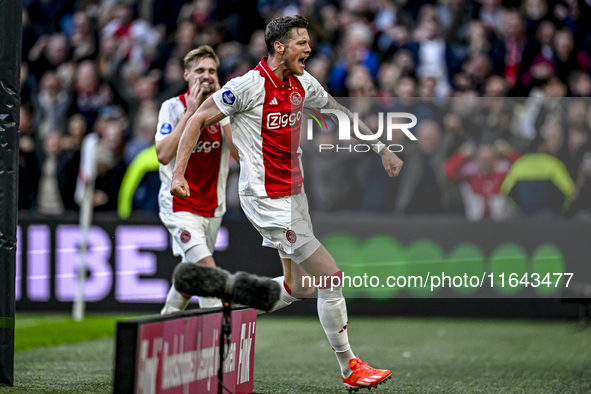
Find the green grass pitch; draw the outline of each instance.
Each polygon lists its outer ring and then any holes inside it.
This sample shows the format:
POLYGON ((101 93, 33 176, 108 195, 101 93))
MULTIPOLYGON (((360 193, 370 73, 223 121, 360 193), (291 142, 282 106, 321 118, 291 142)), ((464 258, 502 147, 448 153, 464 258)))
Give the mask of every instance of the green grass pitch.
MULTIPOLYGON (((395 318, 370 318, 351 316, 348 332, 354 352, 375 367, 393 369, 393 379, 378 388, 376 393, 591 393, 591 328, 581 328, 575 321, 539 321, 395 318)), ((114 355, 114 323, 122 316, 91 316, 82 323, 75 323, 65 316, 17 315, 16 327, 15 388, 0 388, 1 393, 111 393, 114 355)), ((346 393, 340 382, 338 365, 316 317, 285 317, 268 315, 258 319, 256 341, 254 391, 261 394, 346 393)))

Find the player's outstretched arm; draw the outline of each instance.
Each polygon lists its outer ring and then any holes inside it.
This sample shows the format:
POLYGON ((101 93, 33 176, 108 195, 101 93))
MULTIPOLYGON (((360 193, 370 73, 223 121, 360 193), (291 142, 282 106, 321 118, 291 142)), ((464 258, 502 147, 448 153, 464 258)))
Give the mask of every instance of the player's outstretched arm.
POLYGON ((180 139, 176 156, 176 160, 171 187, 171 194, 181 198, 188 197, 190 194, 188 185, 184 175, 185 173, 187 164, 194 147, 198 140, 202 129, 218 122, 226 116, 219 110, 219 109, 210 95, 205 101, 188 121, 184 131, 180 139))
MULTIPOLYGON (((384 168, 390 177, 397 176, 399 173, 403 165, 403 161, 394 153, 388 150, 385 145, 377 138, 374 140, 364 140, 360 142, 368 143, 375 148, 372 149, 381 156, 384 168)), ((349 134, 355 138, 357 137, 353 130, 354 124, 354 117, 352 112, 347 108, 339 103, 328 93, 328 99, 323 109, 333 109, 338 110, 346 114, 350 121, 351 129, 349 134)), ((375 135, 360 118, 358 121, 359 132, 364 135, 371 136, 375 135)), ((327 113, 330 118, 338 124, 338 119, 335 114, 327 113)))

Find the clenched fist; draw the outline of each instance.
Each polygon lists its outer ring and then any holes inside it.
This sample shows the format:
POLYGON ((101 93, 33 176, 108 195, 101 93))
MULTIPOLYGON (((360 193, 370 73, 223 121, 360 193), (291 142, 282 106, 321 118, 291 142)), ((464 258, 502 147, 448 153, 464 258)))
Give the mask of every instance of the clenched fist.
POLYGON ((190 196, 190 190, 187 182, 184 176, 173 175, 173 179, 172 180, 170 193, 174 196, 176 196, 180 198, 184 198, 190 196))
POLYGON ((382 163, 386 171, 391 178, 398 175, 403 165, 403 161, 399 159, 395 153, 391 152, 384 147, 384 151, 382 155, 382 163))

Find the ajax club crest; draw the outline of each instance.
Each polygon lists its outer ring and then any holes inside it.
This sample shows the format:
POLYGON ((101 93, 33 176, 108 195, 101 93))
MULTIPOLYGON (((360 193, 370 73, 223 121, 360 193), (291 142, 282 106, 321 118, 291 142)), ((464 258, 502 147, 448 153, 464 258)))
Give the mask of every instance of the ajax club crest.
POLYGON ((290 100, 292 105, 296 106, 300 106, 302 104, 303 100, 302 96, 296 91, 294 91, 290 96, 290 100))

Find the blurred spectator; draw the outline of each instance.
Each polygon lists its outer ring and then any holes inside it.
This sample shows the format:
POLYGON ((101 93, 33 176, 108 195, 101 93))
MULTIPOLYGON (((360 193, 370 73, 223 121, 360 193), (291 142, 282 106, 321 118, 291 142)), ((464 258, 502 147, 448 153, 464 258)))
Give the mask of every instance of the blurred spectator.
POLYGON ((480 3, 480 7, 478 11, 478 18, 483 22, 485 26, 493 30, 498 32, 502 32, 504 28, 503 19, 503 9, 501 0, 483 0, 478 3, 480 3))
POLYGON ((575 97, 587 97, 591 96, 591 76, 588 74, 580 71, 576 71, 569 75, 568 82, 568 87, 571 95, 575 97))
POLYGON ((510 130, 512 117, 514 112, 515 102, 509 99, 504 99, 497 97, 486 97, 479 100, 480 108, 472 119, 479 130, 477 141, 490 142, 500 140, 511 141, 513 146, 519 146, 519 143, 515 143, 516 138, 510 130))
POLYGON ((28 62, 29 70, 33 75, 38 83, 42 76, 48 71, 53 71, 57 69, 59 65, 65 62, 68 58, 69 48, 66 36, 60 33, 54 33, 56 34, 42 36, 38 39, 33 47, 28 54, 28 62))
POLYGON ((125 122, 119 119, 108 120, 104 129, 99 131, 101 137, 97 147, 98 171, 95 185, 94 206, 96 211, 116 211, 119 190, 126 168, 123 158, 123 133, 125 129, 125 122))
MULTIPOLYGON (((266 44, 264 36, 264 30, 261 29, 254 32, 251 37, 248 47, 249 54, 252 58, 259 61, 262 57, 267 56, 267 51, 266 44)), ((324 78, 326 81, 328 74, 324 78)), ((328 69, 324 72, 327 73, 328 69)))
POLYGON ((118 212, 120 217, 125 219, 131 214, 132 210, 139 210, 144 213, 158 214, 159 210, 159 204, 158 197, 161 184, 158 171, 159 165, 155 146, 151 145, 138 153, 128 166, 121 183, 118 198, 118 212))
POLYGON ((155 49, 161 40, 163 32, 153 28, 147 21, 133 18, 133 10, 130 5, 123 3, 117 3, 113 13, 114 17, 102 30, 101 35, 105 37, 115 37, 117 40, 117 45, 123 49, 127 60, 131 63, 140 66, 145 67, 149 66, 150 59, 154 56, 155 49))
POLYGON ((70 46, 72 49, 72 58, 78 62, 88 59, 95 59, 98 54, 98 37, 94 28, 93 23, 88 14, 82 11, 78 11, 73 14, 72 21, 72 30, 69 39, 70 46))
MULTIPOLYGON (((345 86, 348 92, 348 97, 375 97, 377 93, 372 77, 366 66, 359 64, 349 68, 349 73, 345 81, 345 86)), ((361 102, 370 103, 370 100, 361 100, 361 102)))
POLYGON ((194 0, 184 4, 181 9, 178 17, 180 20, 184 20, 189 21, 195 25, 200 25, 211 20, 213 15, 212 15, 216 8, 216 4, 211 0, 194 0))
POLYGON ((62 153, 58 162, 57 173, 58 183, 63 205, 65 210, 78 210, 78 206, 75 201, 74 197, 77 177, 78 176, 80 161, 80 151, 83 139, 87 130, 87 126, 86 119, 80 114, 74 114, 68 121, 67 134, 61 138, 61 145, 62 153))
POLYGON ((146 2, 146 6, 152 5, 152 13, 151 18, 143 18, 152 21, 153 26, 164 25, 167 36, 168 35, 174 32, 177 28, 177 23, 180 18, 179 14, 183 6, 188 1, 184 0, 153 0, 153 2, 146 2))
POLYGON ((490 43, 489 32, 486 27, 481 21, 477 20, 470 21, 468 26, 467 47, 467 54, 487 53, 490 49, 490 43))
POLYGON ((113 37, 101 37, 99 43, 99 51, 95 63, 99 77, 106 80, 115 72, 115 69, 120 56, 122 56, 117 49, 117 40, 113 37))
POLYGON ((445 173, 449 180, 456 183, 463 182, 461 189, 465 210, 466 218, 471 221, 477 221, 487 217, 496 220, 508 219, 511 215, 506 195, 501 192, 501 185, 513 162, 519 158, 519 153, 509 146, 506 142, 499 140, 495 145, 483 144, 477 147, 473 142, 465 142, 445 163, 445 173))
POLYGON ((137 154, 154 143, 154 136, 158 121, 158 115, 159 108, 156 103, 149 101, 142 102, 142 104, 133 123, 132 138, 125 144, 124 159, 126 166, 129 166, 137 154))
POLYGON ((433 119, 433 112, 423 100, 418 99, 417 86, 417 81, 412 76, 406 75, 400 77, 395 90, 397 98, 392 106, 387 110, 390 112, 409 112, 416 116, 418 124, 425 119, 433 119))
POLYGON ((508 86, 506 82, 502 77, 498 76, 491 76, 487 79, 484 91, 484 97, 506 97, 508 90, 508 86))
POLYGON ((576 180, 579 175, 579 171, 585 152, 589 150, 589 133, 587 128, 582 125, 573 124, 568 127, 566 146, 565 163, 572 179, 576 180))
POLYGON ((60 31, 60 25, 64 16, 71 14, 72 10, 73 2, 65 0, 31 0, 26 3, 30 19, 35 32, 38 37, 60 31))
POLYGON ((75 79, 77 64, 75 61, 71 60, 61 64, 57 69, 56 73, 64 90, 65 90, 70 94, 74 89, 75 83, 75 79))
POLYGON ((408 45, 413 57, 413 61, 416 66, 416 74, 419 78, 432 77, 437 81, 435 92, 436 96, 441 97, 447 95, 449 90, 449 77, 459 69, 460 60, 450 47, 439 34, 440 28, 436 20, 432 19, 426 19, 419 24, 416 29, 414 35, 414 42, 408 45))
POLYGON ((583 71, 588 72, 591 67, 591 58, 583 52, 576 52, 574 44, 574 38, 571 30, 564 28, 555 33, 554 39, 554 49, 556 69, 556 75, 563 83, 567 83, 569 74, 575 71, 583 71))
POLYGON ((555 116, 547 116, 540 129, 540 140, 534 140, 534 147, 533 152, 545 153, 552 156, 556 157, 566 164, 568 152, 564 142, 565 139, 563 127, 559 118, 555 116))
MULTIPOLYGON (((548 97, 558 98, 562 97, 566 97, 567 93, 567 88, 565 84, 560 81, 557 77, 551 77, 549 81, 542 86, 541 91, 543 96, 548 97)), ((549 101, 554 104, 559 101, 553 101, 555 102, 549 101)))
POLYGON ((405 214, 430 213, 438 213, 443 211, 442 196, 442 190, 445 179, 443 172, 443 165, 444 157, 438 149, 441 137, 441 131, 438 124, 432 120, 427 119, 418 123, 416 127, 416 145, 412 145, 407 154, 406 150, 401 156, 404 161, 405 170, 401 175, 400 185, 396 203, 396 210, 405 214))
POLYGON ((217 48, 221 43, 225 41, 226 36, 226 32, 225 28, 223 24, 219 22, 212 21, 203 25, 201 29, 198 32, 197 45, 209 45, 215 48, 217 48))
POLYGON ((580 192, 577 201, 578 211, 577 213, 581 216, 586 216, 587 218, 591 218, 591 151, 587 150, 584 154, 581 162, 580 171, 577 181, 577 185, 580 192))
POLYGON ((59 157, 61 150, 60 144, 61 132, 57 131, 50 131, 43 142, 43 148, 40 175, 37 196, 37 208, 38 212, 48 215, 59 215, 63 213, 64 207, 60 193, 58 182, 58 174, 57 169, 59 157))
POLYGON ((545 81, 552 76, 556 75, 556 66, 554 60, 555 55, 553 45, 556 29, 555 25, 550 21, 546 20, 539 23, 535 38, 529 41, 524 49, 523 59, 520 66, 521 78, 521 82, 526 88, 532 85, 536 86, 545 81))
POLYGON ((514 163, 502 184, 502 191, 510 196, 525 215, 556 215, 566 212, 572 201, 575 185, 568 173, 565 165, 558 158, 542 153, 531 153, 523 156, 514 163))
POLYGON ((487 81, 492 72, 492 62, 488 55, 483 53, 476 53, 478 54, 473 54, 468 57, 463 64, 462 71, 465 76, 468 80, 470 89, 474 89, 480 93, 484 92, 487 81))
POLYGON ((318 150, 321 143, 335 146, 339 144, 346 145, 351 142, 338 140, 335 132, 324 132, 315 136, 313 141, 302 141, 302 147, 306 153, 305 168, 314 169, 306 172, 306 185, 310 200, 310 204, 313 210, 329 211, 350 210, 357 208, 359 201, 359 185, 356 181, 355 170, 358 169, 359 153, 350 152, 345 149, 336 153, 336 149, 318 150))
POLYGON ((172 35, 173 39, 161 44, 158 50, 159 54, 155 59, 152 65, 153 68, 163 69, 166 63, 171 59, 177 59, 178 61, 182 61, 186 54, 195 47, 197 37, 195 25, 188 21, 181 23, 175 33, 172 35))
POLYGON ((371 48, 373 40, 371 31, 368 26, 362 23, 353 23, 346 30, 339 49, 340 57, 334 66, 330 74, 329 81, 329 87, 336 92, 337 96, 345 96, 346 89, 344 85, 348 67, 358 63, 365 65, 373 77, 377 76, 379 68, 379 60, 376 53, 371 48))
POLYGON ((101 81, 96 68, 95 63, 90 60, 85 60, 80 63, 77 68, 76 73, 74 91, 74 96, 70 113, 79 113, 84 116, 89 127, 91 129, 98 115, 99 111, 107 105, 111 100, 111 93, 107 85, 101 81))
POLYGON ((526 0, 521 3, 522 12, 526 18, 526 33, 529 38, 533 38, 536 36, 536 32, 539 32, 539 27, 546 22, 549 22, 553 24, 553 22, 547 19, 551 16, 548 14, 549 10, 547 2, 544 0, 526 0))
POLYGON ((157 100, 158 90, 158 80, 160 73, 154 69, 149 73, 145 74, 143 69, 134 64, 121 62, 117 70, 109 81, 109 85, 114 96, 113 101, 124 109, 128 115, 128 118, 133 122, 136 118, 138 112, 144 101, 157 100))
POLYGON ((42 141, 52 130, 61 133, 65 132, 68 110, 71 104, 71 99, 66 91, 62 89, 61 82, 54 71, 48 71, 43 76, 40 83, 40 90, 34 101, 35 117, 35 124, 39 137, 42 141))
POLYGON ((184 73, 183 61, 174 57, 169 59, 166 63, 160 85, 160 91, 163 92, 158 95, 161 97, 166 96, 172 96, 182 94, 183 91, 186 91, 187 84, 183 77, 184 73))
POLYGON ((323 87, 328 88, 328 81, 330 70, 330 59, 326 56, 321 54, 317 54, 306 62, 306 67, 311 74, 320 82, 323 87))
POLYGON ((438 82, 436 77, 432 76, 425 76, 421 78, 420 77, 417 91, 419 97, 423 98, 427 98, 436 97, 437 93, 437 86, 438 82))
POLYGON ((567 117, 566 119, 569 125, 574 126, 582 126, 585 124, 588 106, 586 100, 580 99, 568 99, 567 113, 567 117))
MULTIPOLYGON (((516 9, 512 10, 507 10, 502 12, 502 29, 497 33, 501 34, 504 47, 502 58, 497 59, 496 73, 502 75, 510 88, 515 88, 520 76, 518 75, 520 63, 523 59, 523 52, 527 38, 525 34, 523 18, 516 9)), ((494 2, 499 0, 490 0, 494 2)))
POLYGON ((378 85, 378 96, 388 100, 385 101, 393 102, 392 97, 394 97, 396 87, 398 84, 398 80, 400 77, 401 71, 399 67, 392 63, 383 63, 380 68, 377 79, 378 85))

